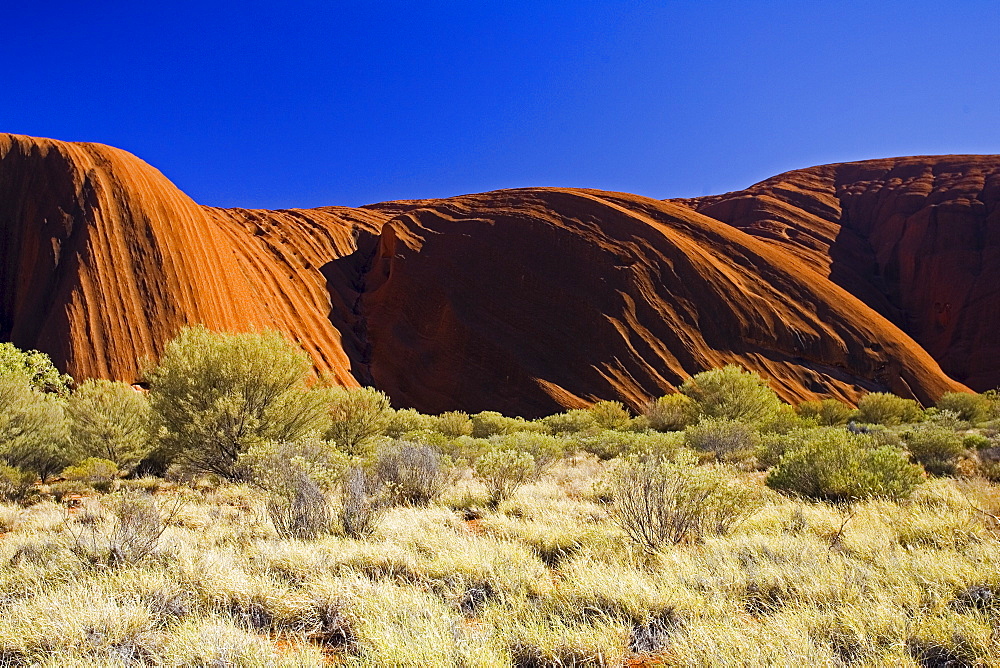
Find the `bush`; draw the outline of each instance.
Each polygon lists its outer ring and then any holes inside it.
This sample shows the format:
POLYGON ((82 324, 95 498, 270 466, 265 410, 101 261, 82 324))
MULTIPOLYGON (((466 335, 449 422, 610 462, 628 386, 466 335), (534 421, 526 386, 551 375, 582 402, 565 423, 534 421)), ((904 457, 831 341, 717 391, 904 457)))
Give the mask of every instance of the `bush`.
POLYGON ((149 495, 133 492, 110 498, 106 497, 100 504, 100 511, 82 526, 67 523, 67 529, 73 541, 72 550, 84 563, 100 567, 111 567, 133 565, 149 557, 157 547, 161 536, 170 520, 181 509, 178 501, 169 511, 165 522, 153 498, 149 495))
POLYGON ((818 401, 808 401, 800 403, 796 408, 797 413, 802 417, 808 419, 814 419, 819 426, 835 426, 847 424, 854 411, 850 406, 838 400, 829 398, 818 401))
POLYGON ((612 472, 608 485, 609 492, 614 501, 612 513, 619 525, 634 542, 648 551, 655 551, 667 544, 698 541, 709 535, 724 535, 737 523, 757 510, 760 500, 750 487, 713 468, 696 466, 690 461, 671 461, 633 458, 625 461, 612 472))
POLYGON ((589 430, 595 427, 595 420, 594 416, 590 411, 582 409, 573 409, 563 413, 557 414, 543 418, 541 421, 549 430, 556 434, 567 433, 577 433, 589 430))
POLYGON ((279 536, 304 540, 314 539, 321 535, 331 533, 335 515, 327 498, 320 486, 302 470, 294 470, 283 476, 282 492, 272 492, 267 503, 267 510, 273 525, 279 536))
POLYGON ((73 454, 75 458, 100 458, 114 462, 121 471, 130 472, 148 455, 152 448, 150 431, 152 417, 148 397, 123 383, 101 380, 87 380, 78 387, 68 399, 67 410, 73 454))
POLYGON ((937 475, 953 475, 956 471, 959 460, 966 450, 962 435, 951 430, 929 424, 919 426, 907 431, 903 435, 906 445, 913 459, 921 464, 930 473, 937 475))
POLYGON ((342 507, 339 516, 343 530, 347 536, 358 539, 368 536, 372 532, 379 517, 385 508, 385 504, 373 479, 361 467, 354 467, 349 470, 345 476, 342 488, 342 507))
POLYGON ((859 402, 856 417, 857 421, 864 423, 879 424, 890 426, 920 421, 923 417, 923 412, 917 401, 905 399, 889 393, 870 393, 862 398, 859 402))
POLYGON ((240 459, 240 477, 269 492, 286 495, 293 493, 286 484, 298 485, 299 473, 306 475, 325 492, 331 492, 339 488, 350 465, 350 456, 337 448, 335 443, 313 436, 290 442, 269 442, 251 447, 240 459))
POLYGON ((689 427, 685 430, 685 445, 697 451, 713 453, 717 457, 722 458, 733 456, 749 455, 755 451, 759 442, 759 433, 748 423, 722 418, 705 418, 696 425, 689 427))
POLYGON ((686 395, 678 393, 661 397, 647 403, 642 412, 649 422, 651 428, 658 431, 681 431, 697 420, 698 408, 696 402, 686 395))
POLYGON ((33 487, 36 477, 34 473, 25 471, 0 463, 0 500, 14 502, 20 502, 27 498, 28 494, 33 487))
POLYGON ((753 423, 765 422, 773 418, 782 403, 775 393, 759 375, 735 365, 728 365, 720 369, 714 369, 697 374, 683 383, 680 391, 697 403, 700 415, 710 417, 753 423))
POLYGON ((38 392, 53 393, 66 395, 73 380, 69 375, 62 374, 56 369, 48 355, 37 351, 22 351, 10 343, 0 343, 0 376, 17 376, 25 379, 30 387, 38 392))
POLYGON ((905 452, 892 446, 880 444, 875 436, 866 434, 854 435, 843 429, 817 429, 803 436, 801 444, 785 453, 778 464, 768 475, 767 484, 777 490, 814 499, 839 502, 881 497, 896 499, 908 497, 922 479, 922 468, 910 463, 905 452))
POLYGON ((471 436, 473 429, 473 423, 467 413, 459 411, 444 412, 435 419, 434 428, 448 438, 457 438, 461 436, 471 436))
POLYGON ((961 420, 974 424, 988 420, 992 417, 993 409, 993 401, 985 394, 959 393, 952 392, 943 394, 936 404, 937 409, 955 412, 961 420))
POLYGON ((325 437, 334 441, 349 454, 357 455, 364 454, 374 440, 388 429, 394 415, 388 396, 384 393, 369 387, 357 388, 338 388, 328 388, 324 391, 331 421, 325 437))
POLYGON ((112 489, 114 482, 119 476, 119 468, 115 462, 108 460, 94 457, 90 457, 73 466, 68 467, 62 471, 61 476, 70 482, 82 482, 99 491, 107 493, 112 489))
POLYGON ((68 432, 63 402, 57 395, 41 392, 33 388, 25 375, 11 374, 0 374, 0 456, 7 465, 36 474, 44 481, 52 474, 62 469, 71 462, 68 452, 68 432))
POLYGON ((291 345, 280 333, 216 334, 200 326, 186 329, 168 344, 158 367, 150 373, 150 398, 162 448, 161 457, 167 460, 176 457, 195 470, 217 474, 229 480, 240 479, 239 458, 251 446, 269 441, 292 441, 314 432, 326 431, 328 420, 320 392, 308 391, 305 385, 312 365, 304 351, 291 345))
POLYGON ((515 432, 506 435, 492 437, 489 441, 489 448, 499 450, 511 450, 525 452, 531 455, 535 465, 536 476, 565 455, 568 441, 564 439, 546 434, 527 432, 515 432))
POLYGON ((387 501, 392 504, 422 506, 427 505, 441 493, 451 477, 451 463, 437 450, 426 445, 398 441, 384 446, 379 450, 374 470, 374 475, 384 489, 387 501))
POLYGON ((506 449, 495 449, 484 454, 475 462, 475 475, 486 487, 490 497, 490 504, 494 507, 500 502, 510 497, 520 487, 531 479, 535 473, 536 463, 532 455, 526 452, 506 449))
POLYGON ((403 437, 411 432, 424 431, 428 431, 432 429, 434 424, 434 418, 420 413, 413 409, 401 409, 394 412, 390 415, 384 432, 386 436, 397 439, 403 437))
POLYGON ((594 420, 595 426, 603 429, 620 430, 626 428, 631 420, 632 416, 622 403, 617 401, 598 401, 588 409, 594 420))

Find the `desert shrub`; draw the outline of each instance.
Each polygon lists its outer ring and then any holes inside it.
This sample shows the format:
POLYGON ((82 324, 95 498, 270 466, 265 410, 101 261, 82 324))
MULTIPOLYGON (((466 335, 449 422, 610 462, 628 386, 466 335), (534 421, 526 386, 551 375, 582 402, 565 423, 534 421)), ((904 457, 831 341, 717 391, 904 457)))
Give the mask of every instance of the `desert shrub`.
POLYGON ((442 434, 449 438, 457 438, 461 436, 471 436, 473 429, 473 423, 466 412, 459 411, 452 411, 443 413, 436 417, 433 428, 442 434))
POLYGON ((918 426, 904 432, 903 436, 906 446, 914 461, 918 462, 930 473, 937 475, 950 475, 954 474, 960 458, 966 450, 962 435, 951 430, 932 424, 918 426))
POLYGON ((773 432, 761 434, 756 451, 756 458, 759 468, 766 469, 776 466, 786 452, 802 447, 816 438, 821 437, 824 432, 832 430, 843 432, 843 428, 831 427, 817 427, 813 426, 794 430, 784 433, 773 432))
POLYGON ((387 429, 394 415, 387 394, 369 387, 355 388, 336 387, 322 390, 327 402, 330 418, 330 426, 325 435, 327 439, 333 440, 348 453, 357 455, 365 453, 377 437, 381 436, 387 429))
POLYGON ((437 450, 429 446, 401 441, 397 441, 381 447, 378 451, 373 473, 385 491, 387 501, 391 504, 424 506, 428 504, 440 494, 451 478, 452 468, 450 462, 437 450))
POLYGON ((32 488, 36 477, 34 473, 25 471, 0 463, 0 500, 14 502, 19 502, 25 499, 32 488))
POLYGON ((96 457, 112 461, 124 472, 130 472, 152 450, 151 433, 151 412, 148 397, 123 383, 102 380, 87 380, 72 393, 67 402, 67 415, 69 419, 70 437, 74 458, 96 457))
POLYGON ((871 393, 864 396, 859 402, 856 417, 857 421, 864 423, 880 424, 889 426, 920 421, 924 413, 916 401, 902 398, 889 393, 871 393))
POLYGON ((695 401, 686 395, 678 393, 660 397, 649 402, 644 407, 642 413, 647 419, 651 428, 657 431, 680 431, 697 421, 698 407, 695 401))
POLYGON ((592 416, 597 427, 605 429, 624 429, 628 426, 632 416, 622 403, 618 401, 598 401, 588 409, 592 416))
POLYGON ((962 436, 963 444, 964 448, 974 451, 984 450, 994 446, 994 441, 985 435, 978 433, 967 433, 962 436))
POLYGON ((413 409, 402 409, 393 412, 389 417, 384 431, 385 435, 391 438, 402 438, 410 432, 425 431, 430 431, 433 427, 435 419, 431 416, 425 415, 413 409))
POLYGON ((237 479, 240 473, 238 462, 240 455, 253 445, 269 441, 293 441, 312 432, 325 430, 328 418, 322 402, 322 394, 305 388, 312 364, 304 351, 292 345, 279 333, 217 334, 199 326, 185 329, 167 345, 159 365, 149 374, 151 403, 164 459, 175 457, 195 470, 214 473, 228 479, 237 479))
POLYGON ((71 462, 68 452, 68 432, 64 409, 64 402, 55 394, 41 392, 33 388, 26 375, 11 373, 0 374, 0 458, 10 466, 35 473, 44 480, 71 462))
POLYGON ((498 503, 510 497, 521 486, 534 477, 536 465, 534 458, 527 452, 508 449, 494 449, 481 456, 475 463, 475 476, 486 487, 490 497, 490 504, 495 507, 498 503))
POLYGON ((757 374, 735 365, 728 365, 720 369, 714 369, 697 374, 683 383, 681 392, 695 401, 702 416, 748 422, 765 422, 775 415, 782 403, 764 379, 757 374))
POLYGON ((767 484, 777 490, 819 500, 839 502, 881 497, 898 499, 907 497, 922 480, 922 468, 910 463, 906 453, 900 449, 889 445, 880 445, 876 438, 869 434, 853 435, 843 429, 816 429, 803 437, 800 444, 786 452, 768 476, 767 484))
POLYGON ((576 433, 585 431, 595 427, 595 420, 594 416, 590 411, 582 409, 573 409, 563 413, 555 414, 544 418, 540 421, 554 434, 570 433, 576 433))
POLYGON ((949 392, 941 396, 935 406, 940 410, 945 410, 955 412, 961 420, 974 424, 980 423, 992 417, 993 403, 988 395, 959 392, 949 392))
POLYGON ((99 510, 85 523, 67 522, 66 527, 71 539, 71 549, 84 563, 101 567, 113 567, 135 564, 149 557, 155 550, 171 516, 177 513, 181 506, 178 500, 168 509, 166 521, 152 496, 140 493, 128 492, 113 497, 106 497, 100 502, 99 510))
POLYGON ((625 431, 604 430, 582 433, 569 441, 579 450, 593 454, 604 460, 630 454, 642 454, 647 456, 672 457, 683 444, 683 435, 679 432, 655 432, 637 433, 625 431))
POLYGON ((75 465, 65 468, 60 475, 68 481, 84 483, 101 492, 110 492, 115 481, 121 474, 116 463, 112 461, 95 457, 90 457, 75 465))
POLYGON ((625 460, 611 472, 607 485, 608 491, 614 502, 612 513, 619 525, 633 541, 646 550, 655 551, 667 544, 699 541, 705 536, 725 534, 737 523, 757 510, 760 497, 746 484, 733 480, 731 475, 711 467, 697 466, 689 459, 673 460, 631 458, 625 460))
POLYGON ((565 439, 542 433, 524 432, 516 432, 492 438, 488 440, 490 449, 522 451, 531 455, 535 465, 536 474, 539 474, 565 455, 569 442, 565 439))
POLYGON ((476 438, 487 438, 495 435, 504 434, 511 430, 512 424, 518 422, 514 419, 506 417, 499 413, 494 411, 484 411, 470 416, 472 423, 472 430, 470 435, 476 438))
POLYGON ((747 423, 724 418, 705 418, 695 425, 687 428, 684 433, 685 443, 691 449, 702 452, 714 453, 717 457, 722 458, 731 456, 736 457, 753 453, 759 442, 759 434, 753 426, 747 423))
POLYGON ((0 376, 16 376, 24 378, 30 387, 36 391, 63 395, 67 394, 73 379, 68 375, 60 373, 53 364, 49 356, 38 351, 22 351, 10 343, 0 343, 0 376))
POLYGON ((273 525, 279 536, 304 540, 312 539, 332 531, 335 518, 335 514, 327 497, 319 485, 302 469, 294 469, 283 474, 279 491, 272 491, 267 502, 267 511, 273 525))
POLYGON ((299 473, 305 474, 327 493, 340 487, 344 475, 350 466, 350 456, 338 449, 335 443, 313 435, 295 441, 269 442, 252 446, 240 459, 240 477, 268 491, 281 494, 285 493, 282 488, 286 481, 296 482, 299 473))
POLYGON ((835 399, 828 398, 817 401, 806 401, 797 405, 796 410, 802 418, 814 419, 819 426, 835 426, 847 424, 855 410, 849 405, 835 399))
POLYGON ((370 535, 386 506, 376 480, 361 467, 353 467, 346 473, 342 486, 342 505, 339 517, 344 532, 347 536, 358 539, 370 535))

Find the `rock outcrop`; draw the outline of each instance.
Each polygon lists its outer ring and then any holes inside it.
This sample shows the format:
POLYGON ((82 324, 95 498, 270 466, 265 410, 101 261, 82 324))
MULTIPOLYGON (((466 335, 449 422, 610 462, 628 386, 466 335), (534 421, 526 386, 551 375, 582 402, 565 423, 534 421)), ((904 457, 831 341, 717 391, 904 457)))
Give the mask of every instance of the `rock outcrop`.
POLYGON ((996 348, 1000 296, 988 280, 998 258, 1000 157, 962 156, 899 159, 819 167, 778 176, 742 192, 692 200, 661 201, 620 193, 566 189, 520 189, 425 201, 391 202, 363 207, 272 211, 210 208, 197 205, 153 168, 124 150, 0 134, 0 339, 47 352, 76 378, 105 377, 135 382, 182 325, 199 323, 218 330, 278 329, 307 349, 318 369, 346 385, 371 384, 389 393, 396 404, 428 411, 489 409, 531 417, 605 398, 618 398, 635 407, 704 369, 733 362, 761 372, 788 401, 832 395, 852 402, 866 391, 884 390, 930 402, 946 391, 1000 384, 996 348))

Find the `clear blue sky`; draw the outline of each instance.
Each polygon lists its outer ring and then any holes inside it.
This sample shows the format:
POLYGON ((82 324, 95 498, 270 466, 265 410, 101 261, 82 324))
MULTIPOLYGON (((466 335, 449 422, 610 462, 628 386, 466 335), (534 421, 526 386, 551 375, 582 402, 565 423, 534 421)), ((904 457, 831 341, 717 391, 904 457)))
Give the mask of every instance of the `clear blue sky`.
POLYGON ((887 2, 561 2, 529 1, 305 2, 56 2, 11 0, 4 4, 0 59, 0 131, 111 144, 131 151, 158 168, 200 203, 223 206, 281 207, 359 204, 390 199, 432 197, 532 185, 593 187, 658 197, 691 196, 738 189, 781 171, 820 163, 899 155, 950 153, 1000 153, 1000 1, 970 0, 887 2))

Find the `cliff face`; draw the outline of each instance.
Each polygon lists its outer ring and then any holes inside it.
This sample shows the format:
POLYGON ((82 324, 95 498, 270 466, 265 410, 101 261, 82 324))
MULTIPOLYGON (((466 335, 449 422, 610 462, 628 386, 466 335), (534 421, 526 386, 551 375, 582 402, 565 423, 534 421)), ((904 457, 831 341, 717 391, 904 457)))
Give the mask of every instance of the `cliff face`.
POLYGON ((853 400, 865 391, 886 390, 928 402, 949 390, 1000 384, 995 352, 1000 296, 987 281, 997 257, 1000 157, 911 158, 819 167, 781 175, 737 194, 663 202, 621 193, 565 189, 522 189, 428 201, 392 202, 359 208, 261 211, 199 207, 153 168, 122 150, 0 134, 0 339, 47 352, 74 376, 138 380, 144 359, 155 360, 167 341, 185 324, 201 323, 218 330, 279 329, 304 346, 321 370, 347 385, 372 384, 390 394, 396 404, 426 411, 495 409, 528 417, 611 397, 636 406, 704 369, 734 361, 759 372, 789 401, 827 395, 853 400))
POLYGON ((1000 156, 940 156, 885 159, 808 168, 772 177, 744 191, 683 202, 700 212, 786 249, 809 261, 831 279, 906 331, 939 362, 947 374, 979 391, 1000 386, 1000 286, 996 279, 1000 270, 1000 156))

